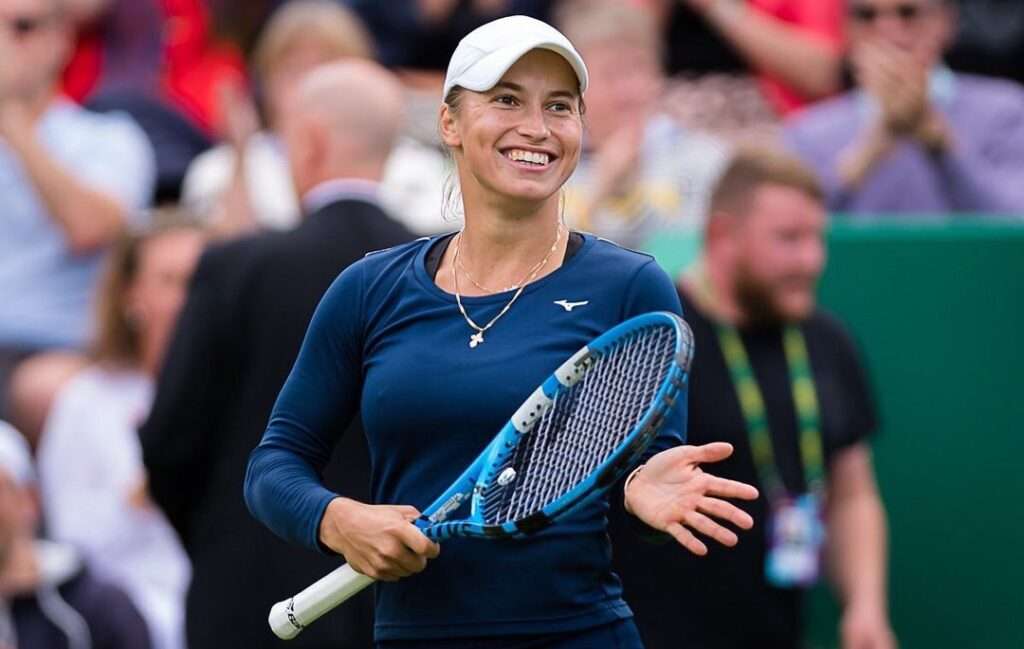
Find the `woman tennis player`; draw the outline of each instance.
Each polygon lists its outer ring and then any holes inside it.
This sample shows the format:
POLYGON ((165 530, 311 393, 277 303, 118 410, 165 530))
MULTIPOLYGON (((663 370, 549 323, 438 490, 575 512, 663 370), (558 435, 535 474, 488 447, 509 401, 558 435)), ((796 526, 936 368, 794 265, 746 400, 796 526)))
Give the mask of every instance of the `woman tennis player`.
MULTIPOLYGON (((440 134, 454 156, 466 225, 456 234, 424 239, 370 255, 344 271, 321 301, 294 368, 281 393, 262 441, 251 457, 244 494, 253 513, 282 537, 318 550, 340 553, 356 571, 385 582, 378 587, 375 637, 380 649, 467 648, 639 649, 642 645, 611 567, 603 499, 528 539, 498 543, 453 538, 441 549, 409 522, 462 472, 539 383, 586 342, 632 315, 659 310, 681 312, 676 290, 652 258, 588 235, 566 230, 560 215, 560 189, 576 168, 582 143, 586 66, 566 37, 544 23, 520 16, 489 22, 462 39, 449 64, 440 114, 440 134), (317 476, 331 454, 337 433, 360 412, 373 458, 372 506, 325 489, 317 476)), ((685 400, 680 400, 668 424, 624 489, 627 508, 645 525, 671 535, 691 553, 707 552, 697 533, 729 546, 738 539, 722 522, 750 529, 753 520, 724 498, 755 499, 755 488, 702 473, 699 464, 724 459, 733 451, 729 445, 681 446, 685 423, 685 400)))

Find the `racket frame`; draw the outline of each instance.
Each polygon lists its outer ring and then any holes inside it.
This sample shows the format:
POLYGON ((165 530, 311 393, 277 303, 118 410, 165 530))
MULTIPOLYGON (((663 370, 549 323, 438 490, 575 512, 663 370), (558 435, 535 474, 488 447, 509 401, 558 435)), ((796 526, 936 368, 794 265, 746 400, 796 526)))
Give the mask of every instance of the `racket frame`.
POLYGON ((635 465, 660 431, 666 417, 675 404, 679 394, 687 385, 689 368, 693 352, 693 337, 688 325, 678 316, 669 312, 651 312, 628 320, 607 331, 569 358, 530 395, 479 456, 445 492, 425 509, 415 523, 432 540, 441 541, 454 536, 476 538, 517 538, 533 534, 548 526, 565 513, 600 496, 635 465), (487 486, 496 479, 505 461, 515 450, 522 437, 528 433, 552 404, 558 393, 569 389, 585 375, 589 361, 631 333, 668 321, 677 329, 677 348, 673 363, 648 409, 617 449, 585 479, 548 505, 517 520, 497 525, 484 524, 482 495, 487 486), (468 502, 471 508, 469 518, 447 520, 468 502))

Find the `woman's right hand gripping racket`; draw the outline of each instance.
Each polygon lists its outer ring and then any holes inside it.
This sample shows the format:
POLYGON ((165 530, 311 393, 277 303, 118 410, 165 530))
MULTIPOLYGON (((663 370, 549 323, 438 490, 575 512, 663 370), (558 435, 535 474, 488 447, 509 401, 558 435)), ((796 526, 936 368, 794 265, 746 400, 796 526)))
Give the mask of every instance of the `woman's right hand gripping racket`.
MULTIPOLYGON (((686 385, 693 348, 692 332, 682 318, 667 312, 653 312, 630 319, 604 333, 563 363, 523 404, 483 452, 450 488, 421 513, 415 523, 428 538, 438 542, 453 536, 493 539, 525 536, 537 532, 605 492, 636 465, 660 431, 667 414, 686 385)), ((310 623, 370 585, 374 580, 355 571, 347 563, 294 596, 273 606, 268 620, 274 633, 282 639, 292 639, 310 623)))

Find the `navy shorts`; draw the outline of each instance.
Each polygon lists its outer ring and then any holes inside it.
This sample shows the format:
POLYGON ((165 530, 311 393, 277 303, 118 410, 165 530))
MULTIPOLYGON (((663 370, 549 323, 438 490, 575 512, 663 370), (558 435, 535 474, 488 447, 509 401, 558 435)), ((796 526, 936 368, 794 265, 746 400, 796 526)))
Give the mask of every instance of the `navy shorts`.
POLYGON ((512 636, 481 638, 464 638, 448 640, 393 640, 376 643, 376 649, 644 649, 638 630, 631 618, 588 629, 570 632, 540 636, 512 636))

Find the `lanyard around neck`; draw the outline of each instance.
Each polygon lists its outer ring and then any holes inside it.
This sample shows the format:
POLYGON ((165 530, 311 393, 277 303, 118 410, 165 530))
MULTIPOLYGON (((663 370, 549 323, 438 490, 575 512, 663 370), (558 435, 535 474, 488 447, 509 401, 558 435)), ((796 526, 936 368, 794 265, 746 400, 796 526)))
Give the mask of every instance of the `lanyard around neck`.
MULTIPOLYGON (((724 324, 715 324, 724 359, 728 367, 746 425, 755 465, 761 482, 772 502, 786 496, 786 490, 774 458, 774 453, 763 396, 752 369, 742 339, 735 328, 724 324)), ((808 492, 823 493, 825 486, 824 457, 818 403, 813 376, 810 370, 805 338, 797 326, 789 325, 783 330, 783 343, 800 432, 799 447, 808 492)))

